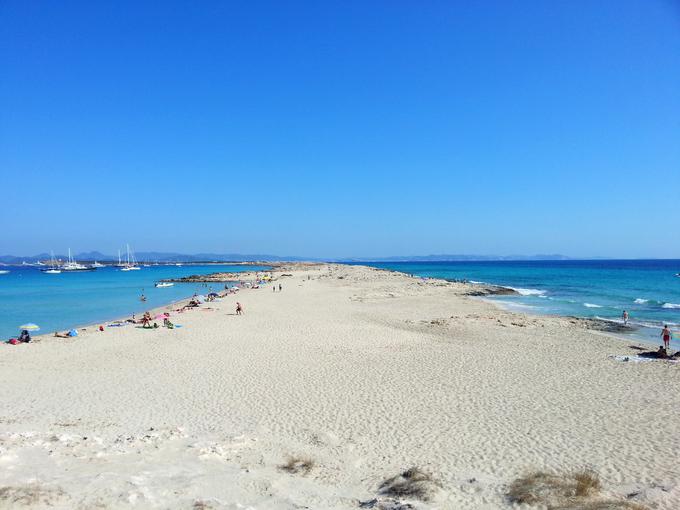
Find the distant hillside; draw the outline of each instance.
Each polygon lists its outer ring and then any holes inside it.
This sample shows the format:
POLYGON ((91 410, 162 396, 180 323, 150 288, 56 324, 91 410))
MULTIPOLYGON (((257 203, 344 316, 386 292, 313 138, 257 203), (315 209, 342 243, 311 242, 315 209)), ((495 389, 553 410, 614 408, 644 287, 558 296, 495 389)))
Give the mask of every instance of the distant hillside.
MULTIPOLYGON (((224 254, 210 253, 184 254, 172 252, 136 252, 135 256, 138 262, 201 262, 274 261, 320 261, 324 260, 339 262, 427 262, 482 261, 521 261, 544 260, 571 260, 571 258, 560 254, 540 254, 527 256, 519 255, 502 256, 498 255, 473 255, 455 254, 396 256, 331 259, 324 259, 294 256, 281 256, 269 254, 246 254, 234 253, 224 254)), ((0 256, 0 264, 11 264, 32 263, 50 258, 50 254, 42 253, 24 257, 8 255, 0 256)), ((118 255, 109 255, 96 251, 89 251, 75 254, 74 258, 79 261, 89 261, 110 262, 118 260, 118 255)), ((63 260, 67 258, 67 254, 55 254, 55 258, 63 260)))
MULTIPOLYGON (((291 256, 280 256, 268 254, 241 254, 235 253, 227 254, 201 253, 189 255, 171 252, 135 252, 135 258, 140 262, 211 262, 260 261, 309 261, 314 259, 291 256)), ((0 256, 0 264, 10 264, 33 263, 50 259, 50 254, 42 253, 31 256, 23 256, 4 255, 0 256)), ((90 251, 73 255, 77 261, 89 261, 110 262, 118 260, 118 255, 109 255, 96 251, 90 251)), ((56 259, 66 260, 68 256, 64 254, 55 254, 56 259)))
POLYGON ((442 254, 440 255, 435 255, 419 256, 415 255, 409 256, 395 256, 367 258, 360 258, 344 259, 348 262, 444 262, 467 261, 505 261, 558 260, 569 260, 572 258, 558 254, 541 254, 525 256, 521 255, 511 255, 507 256, 491 255, 473 255, 451 254, 442 254))

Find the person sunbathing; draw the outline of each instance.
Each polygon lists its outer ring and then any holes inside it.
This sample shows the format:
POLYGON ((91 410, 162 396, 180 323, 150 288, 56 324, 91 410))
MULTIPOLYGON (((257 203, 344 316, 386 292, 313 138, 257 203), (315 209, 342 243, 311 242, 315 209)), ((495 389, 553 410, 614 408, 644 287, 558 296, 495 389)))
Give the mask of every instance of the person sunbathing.
POLYGON ((76 336, 77 336, 77 330, 73 329, 69 331, 64 333, 55 332, 53 336, 60 338, 70 338, 76 336))
POLYGON ((165 327, 169 329, 174 329, 174 324, 166 317, 163 324, 164 326, 165 327))
POLYGON ((30 333, 26 330, 22 330, 18 339, 19 342, 27 343, 32 341, 31 340, 30 333))

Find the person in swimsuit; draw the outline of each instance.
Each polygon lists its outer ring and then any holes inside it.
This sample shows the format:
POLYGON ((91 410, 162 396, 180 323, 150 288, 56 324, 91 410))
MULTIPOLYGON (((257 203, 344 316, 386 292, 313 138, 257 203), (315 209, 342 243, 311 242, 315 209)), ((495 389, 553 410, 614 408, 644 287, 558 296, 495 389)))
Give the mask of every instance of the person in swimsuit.
POLYGON ((142 327, 145 328, 152 328, 151 321, 151 316, 149 312, 145 312, 142 319, 142 327))
POLYGON ((670 328, 669 330, 668 325, 664 325, 664 327, 661 333, 661 336, 663 340, 665 349, 669 349, 669 344, 672 336, 671 333, 670 328))
POLYGON ((237 301, 236 306, 236 314, 238 315, 242 315, 243 311, 243 308, 239 301, 238 303, 237 301))
POLYGON ((625 310, 624 309, 622 316, 624 325, 626 325, 628 324, 628 320, 629 316, 627 311, 625 310))

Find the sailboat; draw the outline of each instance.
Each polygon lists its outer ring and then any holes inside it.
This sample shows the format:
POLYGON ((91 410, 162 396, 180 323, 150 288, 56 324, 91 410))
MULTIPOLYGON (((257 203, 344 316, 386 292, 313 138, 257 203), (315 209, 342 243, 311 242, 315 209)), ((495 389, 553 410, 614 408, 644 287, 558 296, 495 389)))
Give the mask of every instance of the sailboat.
POLYGON ((75 261, 72 256, 70 248, 69 247, 68 256, 68 262, 61 267, 62 271, 93 271, 95 268, 81 264, 75 261))
POLYGON ((105 265, 98 262, 99 261, 94 261, 94 262, 91 266, 91 267, 96 268, 101 268, 105 267, 105 265))
POLYGON ((125 265, 119 270, 124 271, 140 270, 141 268, 137 265, 134 256, 134 252, 132 254, 128 243, 127 248, 127 259, 125 265))
POLYGON ((59 269, 55 259, 53 251, 51 251, 51 255, 49 267, 48 269, 42 269, 41 271, 46 274, 59 274, 61 273, 61 269, 59 269))
POLYGON ((121 259, 121 251, 122 250, 118 249, 118 262, 116 265, 116 267, 122 268, 127 266, 126 265, 121 259))

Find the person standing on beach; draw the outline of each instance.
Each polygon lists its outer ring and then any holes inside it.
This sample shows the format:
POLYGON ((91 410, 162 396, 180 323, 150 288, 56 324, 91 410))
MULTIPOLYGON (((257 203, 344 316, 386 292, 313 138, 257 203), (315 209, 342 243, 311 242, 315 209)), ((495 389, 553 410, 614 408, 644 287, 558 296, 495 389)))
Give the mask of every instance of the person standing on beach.
POLYGON ((624 309, 622 316, 624 325, 628 326, 628 321, 629 315, 627 311, 625 310, 624 309))
POLYGON ((282 291, 282 284, 279 284, 279 292, 282 291))
POLYGON ((661 333, 661 337, 662 337, 665 349, 668 350, 669 348, 669 344, 672 337, 672 335, 668 325, 664 325, 664 327, 661 333))
POLYGON ((242 315, 243 313, 243 308, 239 301, 238 303, 237 301, 236 306, 236 314, 238 315, 242 315))

